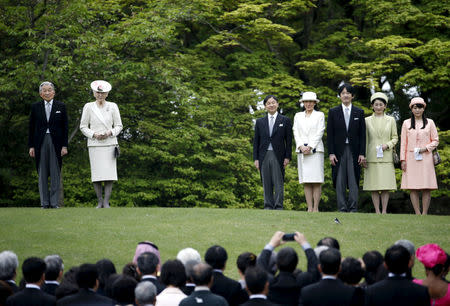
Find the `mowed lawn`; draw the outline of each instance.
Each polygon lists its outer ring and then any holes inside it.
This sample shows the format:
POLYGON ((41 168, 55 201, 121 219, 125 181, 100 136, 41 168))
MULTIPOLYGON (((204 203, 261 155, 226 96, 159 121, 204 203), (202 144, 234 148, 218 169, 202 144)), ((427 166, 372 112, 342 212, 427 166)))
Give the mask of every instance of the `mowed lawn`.
MULTIPOLYGON (((236 259, 241 252, 249 251, 258 254, 276 231, 292 232, 297 231, 304 233, 313 248, 322 237, 329 236, 338 238, 343 256, 361 257, 366 250, 378 250, 383 254, 392 243, 399 239, 410 239, 417 247, 427 243, 437 243, 450 253, 450 216, 380 215, 362 213, 346 214, 336 212, 312 213, 293 211, 274 211, 239 209, 177 208, 116 208, 106 209, 84 208, 64 208, 56 210, 44 210, 37 208, 0 208, 0 251, 11 250, 18 254, 20 264, 26 257, 33 256, 43 257, 50 254, 58 254, 63 258, 66 269, 87 262, 94 263, 101 258, 108 258, 114 262, 117 270, 121 271, 124 265, 132 260, 137 243, 146 240, 154 242, 160 249, 162 261, 175 258, 178 251, 186 247, 194 247, 203 256, 208 247, 218 244, 226 248, 229 258, 225 272, 229 277, 238 278, 236 259), (334 222, 335 216, 341 221, 340 225, 334 222)), ((304 254, 300 246, 294 242, 288 242, 284 246, 292 246, 299 252, 299 268, 305 269, 306 263, 304 254)), ((416 277, 424 277, 423 265, 417 261, 413 272, 416 277)), ((20 270, 18 279, 22 277, 20 270)))

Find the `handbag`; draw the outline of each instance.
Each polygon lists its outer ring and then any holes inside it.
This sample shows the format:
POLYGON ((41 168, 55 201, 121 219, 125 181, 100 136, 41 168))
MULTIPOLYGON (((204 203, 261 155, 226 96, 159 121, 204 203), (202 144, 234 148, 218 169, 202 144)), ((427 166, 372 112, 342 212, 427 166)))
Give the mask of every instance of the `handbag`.
POLYGON ((400 159, 396 150, 395 146, 394 145, 392 154, 393 160, 394 165, 398 165, 400 163, 400 159))
POLYGON ((439 153, 438 152, 436 148, 433 153, 433 158, 434 164, 435 166, 441 163, 442 161, 439 153))
POLYGON ((116 145, 114 149, 114 157, 117 158, 120 156, 120 149, 119 145, 116 145))

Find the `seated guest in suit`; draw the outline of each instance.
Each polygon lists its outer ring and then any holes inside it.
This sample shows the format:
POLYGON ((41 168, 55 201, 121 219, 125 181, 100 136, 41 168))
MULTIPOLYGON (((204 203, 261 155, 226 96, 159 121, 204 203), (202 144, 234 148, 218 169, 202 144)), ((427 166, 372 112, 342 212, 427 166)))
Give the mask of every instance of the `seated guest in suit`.
POLYGON ((107 297, 100 295, 95 292, 97 290, 99 281, 98 282, 98 277, 97 268, 95 264, 82 264, 79 268, 76 274, 76 281, 79 288, 79 292, 75 294, 67 296, 59 300, 58 301, 57 305, 114 305, 114 301, 107 297))
POLYGON ((105 286, 109 276, 116 273, 116 269, 113 262, 111 260, 107 259, 102 259, 96 262, 96 264, 99 281, 99 288, 97 289, 97 293, 106 296, 105 290, 105 286))
POLYGON ((391 306, 430 305, 430 298, 427 288, 412 282, 407 276, 407 271, 411 264, 410 255, 407 249, 400 245, 394 245, 387 249, 384 258, 385 264, 389 272, 388 278, 366 288, 366 301, 365 305, 370 306, 391 306))
POLYGON ((138 267, 137 270, 141 277, 141 281, 150 281, 156 286, 158 295, 164 290, 165 286, 161 283, 157 277, 158 271, 159 273, 160 267, 159 259, 154 253, 146 252, 140 255, 137 259, 137 263, 138 267))
POLYGON ((317 244, 317 246, 321 246, 323 245, 327 246, 331 248, 336 248, 334 249, 340 250, 340 246, 338 241, 335 238, 331 237, 323 237, 317 244))
POLYGON ((180 289, 187 295, 189 295, 194 291, 195 285, 192 279, 192 269, 196 264, 201 262, 201 257, 198 251, 192 248, 185 248, 181 250, 180 250, 177 255, 177 259, 181 261, 185 267, 186 277, 186 284, 180 289))
POLYGON ((257 266, 251 266, 246 269, 245 276, 245 281, 247 290, 250 295, 249 300, 241 305, 248 306, 265 305, 269 306, 274 304, 267 299, 267 295, 269 290, 268 274, 263 269, 257 266))
POLYGON ((61 280, 63 276, 64 269, 64 265, 62 260, 59 255, 50 255, 46 256, 44 260, 46 264, 45 279, 45 283, 42 287, 43 291, 54 296, 55 295, 55 291, 59 286, 61 280))
POLYGON ((238 256, 236 264, 237 264, 238 272, 240 277, 239 284, 240 282, 242 288, 244 289, 246 288, 245 279, 245 273, 246 269, 250 267, 254 267, 256 265, 256 261, 257 257, 256 255, 250 252, 244 252, 238 256))
POLYGON ((346 257, 341 264, 341 269, 338 274, 338 278, 347 285, 355 288, 354 297, 353 295, 351 306, 364 306, 364 299, 365 291, 360 282, 364 275, 364 269, 361 261, 355 258, 351 257, 346 257))
POLYGON ((186 281, 185 266, 178 260, 167 260, 163 265, 161 269, 161 281, 166 287, 157 297, 156 306, 175 306, 179 305, 180 301, 188 296, 182 292, 181 288, 185 285, 186 281))
POLYGON ((135 279, 127 275, 120 275, 114 282, 112 286, 112 298, 120 305, 132 305, 135 301, 135 289, 138 283, 135 279))
POLYGON ((442 278, 446 270, 445 265, 447 261, 447 255, 443 249, 437 244, 427 244, 417 249, 417 259, 424 265, 426 277, 424 280, 414 279, 413 282, 427 287, 431 300, 429 304, 439 306, 450 305, 450 285, 442 278))
POLYGON ((379 252, 375 250, 371 251, 365 252, 362 258, 364 263, 365 269, 364 276, 365 280, 363 284, 362 285, 363 287, 367 287, 369 285, 374 284, 377 280, 376 278, 377 272, 383 264, 384 262, 383 255, 379 252))
POLYGON ((44 306, 51 305, 56 305, 56 298, 42 291, 41 288, 42 284, 44 283, 46 266, 45 262, 41 259, 36 257, 30 257, 25 260, 22 265, 22 273, 26 283, 26 287, 22 290, 9 297, 6 301, 6 305, 10 306, 33 305, 40 305, 44 306))
POLYGON ((227 306, 228 304, 226 300, 222 296, 212 293, 210 289, 213 283, 213 270, 211 266, 204 263, 200 263, 194 266, 192 275, 194 282, 196 286, 194 292, 189 296, 181 301, 179 305, 182 306, 208 305, 221 306, 227 306))
POLYGON ((16 276, 16 272, 18 265, 18 257, 14 252, 10 251, 4 251, 0 253, 0 279, 6 282, 10 286, 14 293, 18 291, 19 289, 15 281, 16 276))
POLYGON ((138 283, 135 289, 135 304, 138 306, 152 306, 155 304, 156 300, 157 291, 155 286, 150 282, 140 282, 142 283, 138 283))
POLYGON ((55 289, 55 294, 57 301, 67 296, 72 295, 76 293, 78 293, 79 289, 78 285, 76 281, 76 274, 78 273, 79 267, 74 267, 70 268, 64 275, 59 286, 55 289))
POLYGON ((207 250, 204 257, 207 264, 209 264, 213 269, 213 283, 211 287, 211 292, 223 296, 227 301, 229 305, 236 305, 240 304, 244 302, 248 299, 248 295, 238 282, 232 279, 227 277, 223 274, 226 264, 228 257, 226 250, 222 247, 217 245, 214 245, 207 250))
POLYGON ((301 291, 299 305, 315 305, 319 306, 336 305, 350 305, 354 294, 354 288, 346 285, 339 280, 337 276, 341 266, 341 256, 340 251, 334 248, 327 249, 320 254, 319 261, 319 269, 322 275, 322 279, 317 283, 306 286, 301 291))
MULTIPOLYGON (((298 256, 295 250, 290 247, 286 247, 280 250, 277 255, 276 262, 279 272, 274 278, 270 276, 270 281, 268 297, 270 301, 277 304, 290 305, 297 305, 301 288, 312 283, 317 281, 320 277, 317 266, 317 259, 313 250, 302 233, 296 232, 294 236, 295 241, 304 249, 307 260, 307 272, 302 272, 294 273, 298 263, 298 256)), ((271 254, 275 248, 286 242, 283 238, 284 233, 278 230, 273 236, 270 241, 265 247, 261 253, 259 265, 268 272, 268 265, 271 254)))

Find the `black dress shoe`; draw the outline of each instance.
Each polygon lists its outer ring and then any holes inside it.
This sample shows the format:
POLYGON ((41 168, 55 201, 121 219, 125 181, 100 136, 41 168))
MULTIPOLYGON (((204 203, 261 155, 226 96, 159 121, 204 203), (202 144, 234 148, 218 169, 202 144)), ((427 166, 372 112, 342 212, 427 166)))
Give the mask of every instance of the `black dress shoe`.
POLYGON ((42 206, 41 209, 48 209, 51 207, 49 206, 42 206))

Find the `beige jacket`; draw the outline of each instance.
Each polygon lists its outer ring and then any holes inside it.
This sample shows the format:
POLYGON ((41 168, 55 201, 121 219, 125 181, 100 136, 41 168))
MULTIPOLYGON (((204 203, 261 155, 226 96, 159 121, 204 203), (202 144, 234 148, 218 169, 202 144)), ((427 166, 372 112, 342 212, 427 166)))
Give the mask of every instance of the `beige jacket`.
POLYGON ((306 122, 305 112, 300 112, 296 113, 294 117, 293 132, 296 144, 296 152, 299 153, 300 152, 298 148, 302 145, 307 144, 318 152, 324 152, 324 146, 322 140, 325 128, 325 120, 324 113, 319 111, 313 110, 309 118, 308 125, 306 122))
POLYGON ((104 112, 100 111, 95 102, 86 103, 83 109, 80 125, 80 130, 88 139, 88 147, 95 146, 106 146, 117 145, 117 135, 121 132, 123 127, 122 124, 119 109, 115 103, 106 101, 103 107, 104 112), (98 140, 93 138, 94 133, 106 133, 107 131, 111 131, 113 135, 103 140, 98 140))

